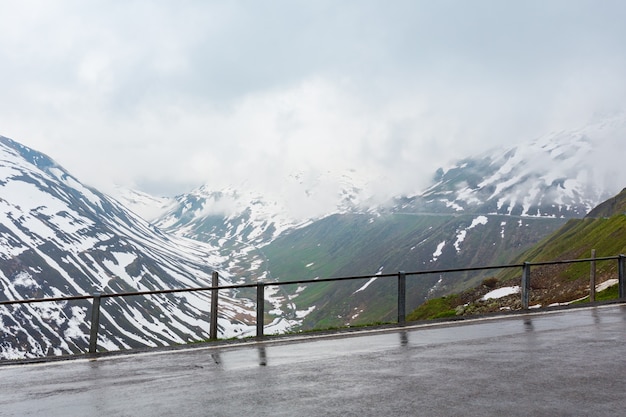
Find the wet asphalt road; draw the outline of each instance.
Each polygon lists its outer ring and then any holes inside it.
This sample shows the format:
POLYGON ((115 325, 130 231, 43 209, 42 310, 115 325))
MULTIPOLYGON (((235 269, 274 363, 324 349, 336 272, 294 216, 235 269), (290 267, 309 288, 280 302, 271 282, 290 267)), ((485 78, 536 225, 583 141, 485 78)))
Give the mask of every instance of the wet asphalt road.
POLYGON ((181 350, 24 365, 0 366, 0 415, 5 416, 452 416, 592 416, 626 415, 626 306, 608 306, 441 325, 309 339, 181 350))

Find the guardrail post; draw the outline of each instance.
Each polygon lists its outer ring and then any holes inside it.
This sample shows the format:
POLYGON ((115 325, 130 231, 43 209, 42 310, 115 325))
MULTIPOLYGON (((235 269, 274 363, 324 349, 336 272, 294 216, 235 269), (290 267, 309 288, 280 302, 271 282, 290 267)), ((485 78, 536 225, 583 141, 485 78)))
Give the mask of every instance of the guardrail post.
POLYGON ((531 266, 529 262, 524 262, 521 283, 521 297, 522 309, 526 310, 529 309, 530 288, 531 266))
POLYGON ((212 281, 211 286, 215 288, 211 290, 211 301, 210 324, 210 339, 214 340, 218 338, 218 324, 217 326, 218 318, 218 294, 219 276, 217 271, 213 271, 212 276, 212 281))
POLYGON ((621 253, 617 261, 617 268, 619 272, 619 296, 620 300, 626 299, 626 256, 621 253))
POLYGON ((397 309, 398 317, 398 324, 404 324, 406 321, 406 274, 403 270, 398 273, 398 305, 397 309))
POLYGON ((256 336, 260 338, 264 336, 264 284, 260 282, 257 285, 257 307, 256 330, 256 336))
POLYGON ((97 350, 97 343, 99 324, 99 319, 100 315, 99 313, 101 301, 101 293, 97 292, 93 294, 93 298, 91 316, 90 340, 89 347, 89 354, 95 354, 97 350))
POLYGON ((595 302, 595 296, 596 290, 595 292, 596 278, 596 260, 595 262, 596 254, 596 250, 592 249, 591 253, 591 257, 592 259, 590 263, 590 302, 595 302))

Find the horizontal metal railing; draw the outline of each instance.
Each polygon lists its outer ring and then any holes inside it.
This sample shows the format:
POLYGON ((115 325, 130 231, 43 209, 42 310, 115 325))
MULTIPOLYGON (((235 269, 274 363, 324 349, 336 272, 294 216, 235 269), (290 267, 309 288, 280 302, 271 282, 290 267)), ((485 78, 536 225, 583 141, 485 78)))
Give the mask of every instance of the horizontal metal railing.
POLYGON ((424 275, 522 268, 522 274, 520 290, 522 305, 522 309, 527 310, 529 306, 531 275, 531 268, 537 266, 618 260, 619 300, 626 300, 626 256, 621 254, 615 256, 586 258, 582 259, 535 262, 526 262, 518 264, 441 269, 407 272, 401 271, 397 273, 389 274, 351 276, 274 282, 262 282, 247 284, 219 285, 219 276, 217 272, 212 273, 212 286, 165 289, 115 293, 103 293, 97 292, 90 295, 76 295, 72 296, 0 301, 0 305, 26 304, 48 302, 59 302, 92 299, 89 354, 96 354, 99 326, 100 299, 107 298, 154 295, 193 292, 211 292, 210 333, 210 339, 218 339, 217 324, 217 319, 219 315, 218 292, 224 290, 250 288, 256 288, 256 337, 264 337, 264 313, 265 288, 269 286, 279 286, 299 284, 310 284, 375 278, 397 278, 397 323, 401 325, 406 322, 406 277, 424 275))

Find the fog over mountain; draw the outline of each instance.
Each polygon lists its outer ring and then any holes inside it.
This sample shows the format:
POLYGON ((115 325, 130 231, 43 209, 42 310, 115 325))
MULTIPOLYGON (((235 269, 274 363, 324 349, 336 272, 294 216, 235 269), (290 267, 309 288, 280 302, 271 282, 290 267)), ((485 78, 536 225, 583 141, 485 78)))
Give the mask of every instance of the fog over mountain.
MULTIPOLYGON (((0 243, 0 290, 5 300, 84 294, 201 286, 208 284, 212 270, 219 270, 223 283, 271 282, 298 278, 360 274, 373 274, 366 287, 358 283, 325 292, 312 285, 268 291, 265 302, 272 305, 266 325, 268 334, 320 323, 346 324, 391 317, 393 306, 387 298, 388 288, 375 277, 382 272, 506 262, 570 218, 579 218, 625 183, 620 148, 626 133, 625 117, 616 116, 572 130, 553 132, 519 144, 463 158, 432 173, 429 186, 419 189, 420 174, 414 175, 416 192, 392 195, 393 186, 381 194, 354 171, 316 175, 300 171, 287 178, 283 187, 267 192, 256 190, 247 183, 216 190, 209 183, 171 199, 120 188, 116 200, 85 185, 47 155, 0 136, 0 243)), ((208 336, 207 295, 177 295, 134 300, 113 299, 106 305, 99 345, 106 349, 164 345, 204 339, 208 336)), ((68 303, 44 304, 15 309, 8 307, 0 308, 1 352, 6 357, 17 357, 85 351, 89 305, 68 303)), ((254 302, 244 293, 221 294, 220 336, 247 336, 254 331, 254 302)), ((415 306, 429 296, 468 284, 481 277, 438 277, 413 282, 408 306, 415 306)))
MULTIPOLYGON (((549 215, 548 212, 537 213, 537 205, 561 207, 567 217, 573 215, 582 216, 596 204, 621 190, 626 182, 626 164, 622 164, 620 151, 626 138, 626 116, 620 114, 577 128, 548 133, 515 145, 503 146, 462 158, 423 176, 420 169, 402 179, 403 184, 413 184, 397 186, 388 178, 372 178, 371 173, 362 176, 357 170, 318 172, 297 171, 281 180, 276 179, 271 187, 256 187, 253 173, 250 180, 219 189, 209 182, 189 193, 185 193, 174 199, 161 198, 155 201, 150 196, 137 194, 132 199, 123 194, 129 192, 121 187, 115 195, 129 207, 151 219, 157 219, 168 210, 168 205, 195 195, 195 206, 187 206, 188 216, 232 216, 251 208, 256 213, 263 203, 263 218, 280 217, 289 225, 337 212, 379 210, 394 204, 393 200, 402 197, 424 201, 437 200, 440 206, 468 209, 491 201, 493 207, 484 213, 510 211, 523 215, 549 215), (403 193, 395 193, 400 187, 409 190, 403 193)), ((559 216, 559 208, 550 215, 559 216)))
MULTIPOLYGON (((626 56, 623 45, 626 38, 626 3, 619 1, 562 0, 510 2, 487 0, 434 2, 430 0, 323 0, 300 2, 285 0, 226 2, 218 0, 187 0, 183 4, 142 0, 123 2, 58 0, 54 2, 26 1, 3 2, 0 18, 0 90, 5 98, 0 104, 0 134, 52 156, 85 183, 109 193, 115 184, 154 195, 173 197, 209 184, 212 189, 252 189, 272 200, 303 198, 292 175, 313 183, 330 171, 337 177, 352 171, 351 177, 368 184, 374 195, 416 194, 430 185, 431 175, 438 168, 498 146, 514 146, 554 131, 574 129, 626 110, 626 56)), ((337 187, 331 184, 319 188, 315 201, 309 200, 310 211, 328 210, 337 187)))

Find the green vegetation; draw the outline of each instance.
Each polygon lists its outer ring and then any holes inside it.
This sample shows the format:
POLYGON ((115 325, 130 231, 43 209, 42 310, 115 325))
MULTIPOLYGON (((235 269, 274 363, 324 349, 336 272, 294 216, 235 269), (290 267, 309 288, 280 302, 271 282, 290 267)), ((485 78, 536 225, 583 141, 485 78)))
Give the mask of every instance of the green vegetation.
MULTIPOLYGON (((337 215, 329 217, 281 237, 262 248, 272 279, 284 282, 307 279, 362 275, 368 278, 360 280, 302 285, 296 296, 296 286, 284 290, 294 296, 289 299, 301 310, 315 304, 316 309, 305 317, 302 329, 338 326, 393 320, 396 315, 396 279, 387 277, 376 280, 363 292, 356 292, 372 276, 382 269, 384 274, 402 271, 422 271, 427 269, 456 268, 510 263, 512 258, 547 234, 564 224, 564 219, 529 219, 523 221, 525 227, 505 216, 490 216, 487 224, 479 226, 481 231, 468 233, 462 245, 464 250, 456 251, 453 238, 472 224, 477 214, 438 215, 417 213, 386 214, 385 215, 367 214, 337 215), (433 253, 438 245, 446 241, 443 253, 435 259, 433 253)), ((441 277, 438 273, 407 280, 407 305, 411 308, 420 305, 441 277)), ((444 287, 441 291, 458 292, 481 283, 489 272, 446 274, 444 287)))
MULTIPOLYGON (((596 257, 611 257, 626 252, 626 216, 621 211, 607 218, 589 218, 568 221, 564 226, 518 257, 513 263, 532 262, 546 262, 556 260, 590 259, 593 248, 596 252, 596 257)), ((590 268, 590 262, 542 266, 533 266, 531 274, 531 296, 535 297, 533 302, 545 305, 552 303, 555 299, 561 302, 572 301, 588 291, 590 268)), ((407 316, 409 320, 431 319, 454 314, 466 314, 479 311, 489 311, 506 306, 505 302, 495 302, 490 305, 478 302, 480 295, 500 284, 519 282, 520 270, 509 269, 496 276, 484 279, 481 285, 464 293, 428 300, 407 316), (470 304, 468 308, 458 308, 463 302, 459 300, 467 300, 470 304)), ((596 276, 600 282, 610 278, 617 278, 617 260, 596 260, 596 276)), ((618 299, 618 286, 616 285, 596 294, 596 301, 604 301, 618 299)), ((620 210, 625 206, 614 198, 611 203, 620 210)), ((588 296, 576 303, 584 303, 590 301, 588 296)), ((621 196, 626 197, 626 192, 622 192, 621 196)))
MULTIPOLYGON (((626 252, 626 215, 619 214, 609 218, 590 218, 570 220, 560 229, 546 238, 538 244, 518 257, 515 262, 520 263, 525 261, 534 262, 590 258, 592 249, 596 250, 596 257, 614 256, 626 252)), ((572 264, 562 268, 558 272, 559 278, 571 281, 589 277, 589 264, 585 262, 572 264)), ((617 261, 597 261, 597 274, 600 276, 617 274, 617 261)), ((511 271, 499 277, 502 281, 511 280, 520 274, 515 271, 511 271)))
POLYGON ((412 321, 451 317, 456 315, 456 311, 455 309, 460 303, 460 297, 457 293, 452 295, 446 296, 439 298, 430 299, 416 309, 407 316, 407 321, 412 321))
MULTIPOLYGON (((475 218, 476 214, 440 215, 409 213, 381 215, 363 214, 331 216, 280 238, 263 248, 271 278, 283 282, 307 279, 362 275, 365 279, 291 286, 283 289, 297 309, 305 309, 312 305, 317 307, 306 317, 300 330, 344 327, 384 321, 393 321, 396 314, 396 280, 392 277, 381 278, 369 283, 366 291, 357 291, 377 272, 418 271, 535 262, 589 258, 594 248, 598 257, 612 256, 626 252, 626 217, 621 208, 625 206, 620 199, 614 199, 600 212, 602 217, 569 220, 561 219, 530 218, 513 221, 510 217, 490 215, 488 223, 481 225, 479 233, 468 233, 459 248, 454 247, 452 238, 468 227, 475 218), (442 242, 447 242, 440 256, 434 258, 433 251, 442 242)), ((407 320, 419 320, 493 311, 503 308, 520 309, 519 297, 473 303, 490 290, 502 286, 519 285, 522 268, 509 268, 500 272, 492 271, 451 274, 427 274, 407 281, 407 306, 418 308, 407 316, 407 320), (429 300, 424 303, 426 297, 453 293, 458 294, 429 300), (443 286, 435 285, 443 277, 443 286)), ((582 297, 588 284, 590 267, 588 262, 547 266, 533 266, 531 273, 531 303, 546 305, 565 302, 582 297)), ((617 261, 596 262, 598 282, 617 275, 617 261)))
POLYGON ((567 256, 581 257, 579 256, 589 257, 592 249, 596 249, 598 256, 611 256, 624 252, 626 248, 626 215, 617 215, 610 218, 571 220, 561 229, 553 234, 544 241, 525 254, 526 258, 536 261, 562 259, 567 256))
MULTIPOLYGON (((600 302, 603 301, 607 301, 614 300, 618 299, 619 295, 619 285, 614 285, 606 289, 595 294, 595 300, 600 302)), ((584 299, 576 301, 575 304, 580 304, 589 302, 589 297, 585 297, 584 299)))
POLYGON ((596 301, 603 301, 614 300, 618 298, 619 296, 619 286, 617 285, 613 285, 615 286, 610 287, 603 291, 597 293, 595 299, 596 297, 596 301))

